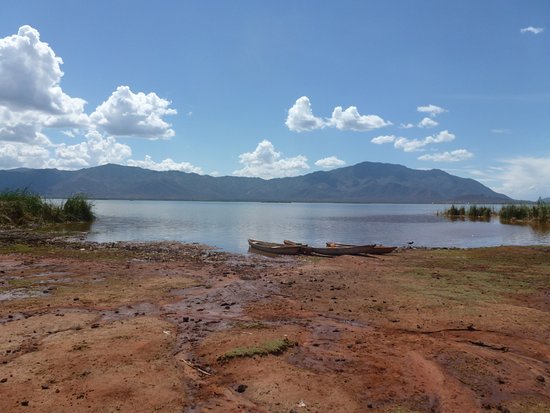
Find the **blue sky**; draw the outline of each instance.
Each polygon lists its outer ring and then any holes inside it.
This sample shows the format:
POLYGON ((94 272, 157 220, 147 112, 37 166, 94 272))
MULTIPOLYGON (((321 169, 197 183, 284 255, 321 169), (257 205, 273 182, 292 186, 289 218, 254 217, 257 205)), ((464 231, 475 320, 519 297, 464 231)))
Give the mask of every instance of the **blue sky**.
POLYGON ((514 198, 533 199, 550 195, 550 1, 465 0, 461 1, 422 0, 366 1, 135 1, 20 1, 4 2, 0 16, 0 169, 20 167, 78 169, 111 162, 160 170, 174 169, 205 174, 272 177, 291 176, 368 161, 395 163, 418 169, 441 169, 459 176, 473 178, 514 198))

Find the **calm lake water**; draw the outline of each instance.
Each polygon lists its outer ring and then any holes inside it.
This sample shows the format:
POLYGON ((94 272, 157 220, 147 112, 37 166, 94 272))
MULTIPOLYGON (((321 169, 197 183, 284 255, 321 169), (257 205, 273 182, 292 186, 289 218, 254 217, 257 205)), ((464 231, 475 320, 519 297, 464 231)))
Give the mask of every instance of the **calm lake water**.
POLYGON ((508 245, 550 245, 550 229, 536 229, 526 226, 501 224, 497 219, 490 222, 452 222, 435 214, 449 206, 445 205, 417 204, 341 204, 265 203, 198 202, 184 201, 142 201, 98 200, 93 203, 97 217, 87 239, 100 242, 123 241, 147 241, 170 240, 202 243, 218 247, 226 251, 241 253, 248 251, 247 238, 278 242, 289 239, 314 245, 323 245, 328 241, 351 243, 377 243, 400 246, 414 240, 414 246, 441 247, 474 247, 508 245))

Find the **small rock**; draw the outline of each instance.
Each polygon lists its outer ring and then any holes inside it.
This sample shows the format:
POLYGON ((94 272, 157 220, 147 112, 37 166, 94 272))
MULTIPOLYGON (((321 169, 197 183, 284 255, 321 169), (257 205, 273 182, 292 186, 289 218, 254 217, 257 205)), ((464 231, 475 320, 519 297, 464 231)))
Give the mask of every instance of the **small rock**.
POLYGON ((27 406, 29 405, 29 401, 28 400, 24 400, 20 402, 21 406, 27 406))
POLYGON ((4 383, 7 382, 7 378, 2 378, 1 380, 0 378, 0 383, 4 383))
POLYGON ((541 375, 540 375, 536 377, 536 380, 542 383, 546 382, 545 381, 545 377, 541 375))
POLYGON ((182 322, 189 322, 189 317, 182 317, 182 322))
POLYGON ((245 392, 248 386, 244 384, 241 384, 237 387, 236 391, 239 393, 241 393, 245 392))
POLYGON ((92 329, 99 328, 100 324, 99 323, 95 323, 91 325, 91 327, 92 329))
POLYGON ((43 390, 49 389, 49 385, 47 384, 42 384, 41 387, 43 390))

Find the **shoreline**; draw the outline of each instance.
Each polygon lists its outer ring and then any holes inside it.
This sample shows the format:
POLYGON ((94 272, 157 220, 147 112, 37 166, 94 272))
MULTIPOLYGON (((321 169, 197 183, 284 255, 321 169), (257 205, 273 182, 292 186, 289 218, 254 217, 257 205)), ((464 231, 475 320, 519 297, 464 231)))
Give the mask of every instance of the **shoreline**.
POLYGON ((205 412, 209 411, 294 412, 371 412, 392 413, 476 411, 541 413, 550 410, 550 248, 546 246, 512 247, 508 246, 467 249, 406 249, 381 257, 342 256, 331 259, 305 256, 268 258, 254 254, 230 254, 205 245, 174 242, 134 243, 93 243, 42 234, 19 237, 16 232, 0 235, 0 411, 120 411, 205 412))

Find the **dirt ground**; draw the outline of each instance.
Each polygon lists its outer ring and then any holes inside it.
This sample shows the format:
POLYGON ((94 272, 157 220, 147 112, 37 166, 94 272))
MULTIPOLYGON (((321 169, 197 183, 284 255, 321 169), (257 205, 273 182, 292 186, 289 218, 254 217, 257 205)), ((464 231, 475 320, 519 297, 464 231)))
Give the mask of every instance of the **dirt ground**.
POLYGON ((505 247, 465 250, 405 249, 385 256, 301 257, 265 257, 257 254, 231 255, 202 246, 173 243, 139 244, 96 244, 47 239, 32 240, 0 236, 0 412, 373 412, 396 413, 427 412, 550 412, 550 247, 505 247), (265 356, 259 351, 281 341, 289 345, 265 356))

